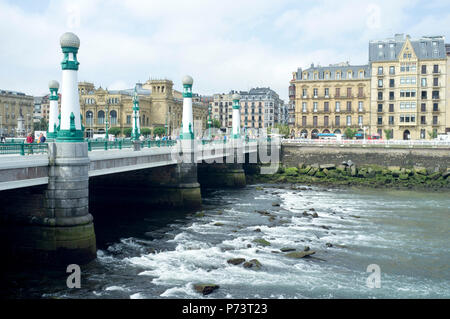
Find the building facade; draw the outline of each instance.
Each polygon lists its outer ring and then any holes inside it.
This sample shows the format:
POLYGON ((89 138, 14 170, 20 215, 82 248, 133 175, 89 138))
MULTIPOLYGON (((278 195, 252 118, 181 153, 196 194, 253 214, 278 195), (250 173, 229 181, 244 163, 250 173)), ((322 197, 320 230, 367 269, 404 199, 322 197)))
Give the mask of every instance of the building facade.
POLYGON ((0 135, 11 137, 25 137, 27 133, 33 131, 34 98, 23 93, 14 91, 0 90, 0 135))
POLYGON ((450 132, 450 123, 448 119, 447 88, 447 59, 444 40, 441 36, 413 39, 398 33, 394 38, 369 42, 369 62, 371 66, 371 131, 385 137, 389 133, 393 139, 428 139, 436 137, 440 133, 450 132))
MULTIPOLYGON (((133 102, 134 88, 123 90, 107 90, 100 88, 96 89, 92 83, 82 82, 79 85, 80 104, 83 116, 83 122, 85 126, 86 134, 89 138, 95 134, 104 134, 106 127, 106 116, 108 116, 108 127, 119 127, 122 131, 127 128, 132 128, 133 102)), ((157 127, 164 127, 169 135, 177 135, 181 126, 182 114, 182 105, 183 101, 181 92, 173 90, 173 82, 166 79, 156 79, 150 80, 143 84, 137 83, 136 87, 139 98, 140 116, 141 128, 149 128, 153 131, 157 127)), ((209 108, 202 103, 193 103, 194 130, 201 131, 206 128, 206 121, 209 108)))
POLYGON ((429 139, 450 132, 449 90, 450 80, 448 76, 450 51, 450 47, 445 45, 443 36, 415 38, 398 34, 393 38, 369 42, 369 65, 351 66, 348 62, 322 67, 311 66, 308 70, 299 69, 294 73, 289 88, 290 104, 295 105, 295 124, 291 129, 298 136, 314 138, 320 133, 344 133, 347 126, 369 135, 377 135, 384 138, 403 139, 429 139))
POLYGON ((212 103, 211 101, 212 109, 212 116, 213 120, 218 120, 220 123, 222 129, 231 128, 232 126, 232 103, 233 105, 232 96, 234 91, 229 92, 231 93, 225 94, 214 94, 212 103))
POLYGON ((351 128, 363 132, 370 124, 369 110, 370 106, 370 69, 368 65, 352 66, 347 62, 324 67, 311 65, 307 70, 298 69, 293 75, 290 92, 295 97, 290 100, 295 107, 295 126, 290 130, 296 137, 315 138, 321 133, 330 133, 343 134, 346 128, 351 128))
POLYGON ((241 106, 241 126, 248 128, 264 128, 273 127, 278 124, 284 124, 285 113, 284 102, 275 91, 269 88, 252 88, 252 90, 239 92, 241 98, 240 102, 241 106))

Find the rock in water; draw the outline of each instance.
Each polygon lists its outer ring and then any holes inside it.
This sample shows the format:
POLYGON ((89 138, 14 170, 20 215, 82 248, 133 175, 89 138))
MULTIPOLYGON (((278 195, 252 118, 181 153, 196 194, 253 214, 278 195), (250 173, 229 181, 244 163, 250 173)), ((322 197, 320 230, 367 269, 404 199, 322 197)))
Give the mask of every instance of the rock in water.
POLYGON ((295 248, 291 248, 287 247, 285 248, 281 248, 280 251, 283 252, 292 252, 297 250, 295 248))
POLYGON ((310 251, 296 252, 292 252, 285 255, 285 256, 290 258, 299 259, 315 254, 315 251, 314 251, 308 250, 310 251))
POLYGON ((280 203, 276 202, 275 202, 271 204, 273 205, 271 206, 276 207, 280 207, 280 203))
POLYGON ((213 284, 196 284, 195 286, 194 284, 194 289, 198 292, 204 294, 202 295, 206 295, 210 294, 216 290, 220 288, 220 286, 213 284))
POLYGON ((262 265, 257 259, 253 259, 248 262, 245 262, 243 266, 244 268, 248 268, 259 269, 263 266, 262 265))
POLYGON ((263 246, 270 246, 271 244, 271 243, 262 238, 256 238, 258 239, 254 239, 253 242, 259 244, 263 246))
POLYGON ((238 265, 246 261, 245 260, 244 258, 235 258, 227 260, 227 263, 234 265, 238 265))
POLYGON ((311 216, 314 218, 318 218, 320 216, 316 213, 318 212, 314 212, 311 216))

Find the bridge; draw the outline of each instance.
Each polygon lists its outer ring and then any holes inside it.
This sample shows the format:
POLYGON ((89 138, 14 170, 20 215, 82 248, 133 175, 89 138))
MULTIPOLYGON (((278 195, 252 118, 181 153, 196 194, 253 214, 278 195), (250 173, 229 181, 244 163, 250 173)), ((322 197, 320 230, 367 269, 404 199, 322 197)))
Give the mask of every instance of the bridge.
MULTIPOLYGON (((192 93, 193 79, 189 76, 183 77, 183 113, 180 133, 174 142, 141 141, 140 131, 139 98, 135 89, 133 108, 131 140, 108 141, 108 122, 106 126, 105 141, 86 141, 79 101, 77 74, 80 63, 76 60, 81 40, 71 32, 62 35, 60 42, 64 58, 61 64, 62 72, 61 112, 58 107, 59 93, 59 82, 52 80, 49 84, 50 95, 48 144, 8 143, 0 145, 0 243, 4 255, 22 262, 29 260, 33 263, 56 264, 83 264, 96 258, 96 242, 94 226, 94 217, 90 212, 89 203, 100 198, 94 192, 99 189, 116 203, 129 197, 138 202, 143 200, 147 204, 193 209, 201 206, 200 186, 244 187, 245 183, 244 163, 256 163, 263 158, 279 152, 279 148, 272 149, 275 144, 267 140, 250 141, 245 132, 241 132, 239 95, 233 95, 233 125, 231 134, 221 142, 209 140, 201 141, 195 134, 192 106, 192 93)), ((210 113, 209 126, 213 122, 210 113)))

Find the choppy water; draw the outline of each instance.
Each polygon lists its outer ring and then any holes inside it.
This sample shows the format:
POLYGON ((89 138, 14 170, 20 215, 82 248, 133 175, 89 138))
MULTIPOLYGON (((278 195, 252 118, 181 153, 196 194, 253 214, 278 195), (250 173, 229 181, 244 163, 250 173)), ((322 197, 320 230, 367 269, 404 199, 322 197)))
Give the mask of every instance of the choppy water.
POLYGON ((448 193, 435 193, 387 190, 362 190, 352 189, 332 190, 314 187, 302 190, 280 189, 264 186, 263 190, 253 185, 241 190, 225 190, 210 192, 204 196, 203 218, 176 212, 150 210, 134 213, 125 211, 96 218, 96 232, 99 244, 98 259, 83 269, 81 289, 69 290, 65 287, 65 277, 42 272, 27 280, 27 287, 20 281, 10 293, 9 297, 108 298, 349 298, 450 298, 449 238, 450 222, 450 197, 448 193), (291 259, 278 252, 280 248, 291 247, 302 251, 306 245, 317 253, 311 258, 291 259), (381 270, 381 288, 367 288, 367 266, 371 264, 378 264, 381 270), (259 260, 263 266, 259 271, 228 264, 227 259, 240 257, 259 260), (220 289, 205 297, 193 291, 194 283, 214 283, 220 285, 220 289), (314 207, 320 218, 304 217, 302 213, 314 207), (270 242, 271 246, 261 247, 252 242, 257 238, 263 238, 270 242), (266 210, 276 218, 259 214, 254 210, 266 210), (281 203, 279 208, 271 205, 275 202, 281 203))

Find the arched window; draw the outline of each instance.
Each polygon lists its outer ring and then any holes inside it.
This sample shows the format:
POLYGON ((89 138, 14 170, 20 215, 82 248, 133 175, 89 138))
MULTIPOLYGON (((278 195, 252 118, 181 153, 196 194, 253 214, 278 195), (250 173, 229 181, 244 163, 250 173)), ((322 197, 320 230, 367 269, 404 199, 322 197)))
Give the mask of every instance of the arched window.
POLYGON ((105 112, 101 110, 101 111, 98 112, 98 124, 101 125, 105 124, 105 112))
POLYGON ((113 109, 110 113, 110 124, 112 125, 116 125, 117 123, 117 112, 114 110, 113 109))
POLYGON ((93 124, 93 112, 91 111, 87 111, 86 114, 86 125, 88 126, 92 126, 93 124))

